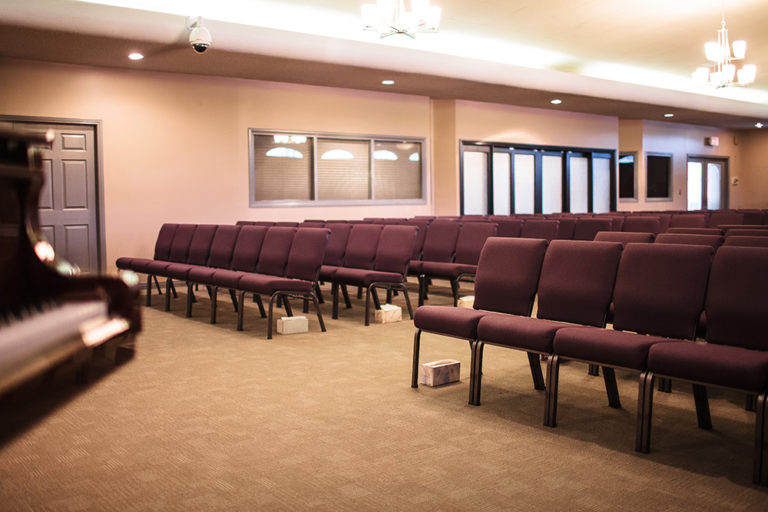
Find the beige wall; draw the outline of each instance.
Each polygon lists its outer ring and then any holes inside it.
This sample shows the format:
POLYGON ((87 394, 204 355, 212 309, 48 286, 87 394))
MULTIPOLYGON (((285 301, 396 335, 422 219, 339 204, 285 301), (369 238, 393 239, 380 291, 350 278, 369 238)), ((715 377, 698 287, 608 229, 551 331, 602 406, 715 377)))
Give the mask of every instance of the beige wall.
POLYGON ((432 119, 433 127, 432 131, 434 154, 433 165, 434 187, 434 215, 457 215, 460 207, 459 166, 459 141, 456 134, 456 102, 452 100, 432 100, 432 119))
MULTIPOLYGON (((163 222, 232 223, 239 219, 300 221, 306 218, 355 219, 367 216, 412 216, 432 213, 431 204, 359 207, 249 208, 248 179, 248 128, 401 136, 430 138, 430 100, 423 97, 243 80, 53 65, 0 59, 0 115, 101 120, 103 131, 103 159, 107 270, 112 270, 115 258, 122 255, 151 255, 157 231, 163 222)), ((427 144, 427 169, 431 165, 427 144)))
POLYGON ((730 176, 739 178, 738 184, 730 186, 732 200, 730 206, 735 207, 768 209, 768 132, 765 128, 759 131, 753 130, 741 132, 735 136, 735 140, 741 150, 740 168, 736 171, 731 170, 730 176))

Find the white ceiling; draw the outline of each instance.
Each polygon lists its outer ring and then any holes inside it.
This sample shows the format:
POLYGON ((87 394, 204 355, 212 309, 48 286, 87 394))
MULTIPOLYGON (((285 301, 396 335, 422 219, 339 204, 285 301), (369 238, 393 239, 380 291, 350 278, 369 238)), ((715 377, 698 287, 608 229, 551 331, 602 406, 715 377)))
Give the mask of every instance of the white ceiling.
POLYGON ((473 0, 432 0, 443 8, 443 20, 439 34, 419 34, 414 40, 398 35, 380 40, 376 34, 360 30, 360 4, 374 0, 224 0, 206 1, 184 0, 0 0, 0 56, 96 65, 253 78, 428 95, 437 98, 457 98, 606 114, 629 118, 660 119, 664 112, 675 112, 674 120, 747 129, 759 121, 768 124, 768 0, 473 0), (707 89, 693 86, 689 73, 704 62, 703 43, 714 39, 724 13, 731 39, 745 39, 748 43, 746 62, 758 66, 757 82, 748 88, 707 89), (187 46, 186 15, 202 15, 215 43, 204 55, 196 55, 187 46), (147 58, 135 64, 124 57, 130 49, 144 52, 147 58), (547 100, 556 95, 565 99, 560 107, 552 107, 547 100), (393 76, 397 85, 385 89, 379 81, 393 76))

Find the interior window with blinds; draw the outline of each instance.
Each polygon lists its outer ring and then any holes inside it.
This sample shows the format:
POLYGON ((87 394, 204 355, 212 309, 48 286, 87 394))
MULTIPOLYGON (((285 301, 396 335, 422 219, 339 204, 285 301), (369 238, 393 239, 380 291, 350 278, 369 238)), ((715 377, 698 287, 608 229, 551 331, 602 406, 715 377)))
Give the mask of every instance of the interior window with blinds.
POLYGON ((252 130, 250 134, 250 193, 251 207, 270 206, 325 204, 413 204, 424 203, 424 175, 423 140, 394 139, 381 137, 310 133, 271 133, 252 130))

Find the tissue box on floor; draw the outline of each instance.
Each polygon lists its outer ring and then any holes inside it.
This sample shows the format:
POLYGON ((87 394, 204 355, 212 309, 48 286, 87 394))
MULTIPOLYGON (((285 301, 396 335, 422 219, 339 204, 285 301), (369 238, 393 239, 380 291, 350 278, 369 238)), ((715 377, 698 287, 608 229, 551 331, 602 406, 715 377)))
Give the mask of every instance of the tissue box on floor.
POLYGON ((395 305, 389 304, 383 304, 380 309, 375 310, 375 314, 374 323, 384 323, 397 322, 402 320, 402 311, 401 307, 395 305))
POLYGON ((420 383, 429 386, 433 387, 455 382, 460 380, 460 362, 452 359, 444 359, 422 364, 420 368, 420 383))
POLYGON ((292 317, 282 317, 277 320, 277 332, 280 334, 288 334, 308 332, 308 319, 304 316, 294 316, 292 317))
POLYGON ((458 307, 469 308, 473 308, 474 304, 474 299, 475 299, 474 295, 470 295, 470 296, 459 297, 457 305, 458 307))

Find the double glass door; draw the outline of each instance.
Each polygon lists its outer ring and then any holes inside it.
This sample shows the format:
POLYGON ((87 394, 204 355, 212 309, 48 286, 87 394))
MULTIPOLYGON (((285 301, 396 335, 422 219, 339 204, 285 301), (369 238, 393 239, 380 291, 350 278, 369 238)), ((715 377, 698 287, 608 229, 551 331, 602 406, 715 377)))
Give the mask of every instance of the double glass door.
POLYGON ((727 177, 727 162, 724 160, 689 157, 687 165, 687 210, 713 210, 727 207, 725 195, 726 188, 725 184, 727 177))

